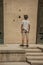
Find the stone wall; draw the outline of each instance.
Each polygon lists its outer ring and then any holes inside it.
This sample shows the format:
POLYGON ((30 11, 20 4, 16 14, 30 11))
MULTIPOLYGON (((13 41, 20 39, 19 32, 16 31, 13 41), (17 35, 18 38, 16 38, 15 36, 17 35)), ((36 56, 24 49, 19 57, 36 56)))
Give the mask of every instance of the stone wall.
POLYGON ((4 43, 21 43, 21 33, 20 29, 22 18, 23 20, 23 15, 26 14, 28 14, 30 22, 30 23, 31 27, 30 25, 31 30, 30 28, 29 39, 29 43, 36 43, 36 34, 37 20, 37 14, 38 4, 38 0, 5 0, 3 1, 4 7, 4 43), (18 17, 21 16, 21 18, 18 17))

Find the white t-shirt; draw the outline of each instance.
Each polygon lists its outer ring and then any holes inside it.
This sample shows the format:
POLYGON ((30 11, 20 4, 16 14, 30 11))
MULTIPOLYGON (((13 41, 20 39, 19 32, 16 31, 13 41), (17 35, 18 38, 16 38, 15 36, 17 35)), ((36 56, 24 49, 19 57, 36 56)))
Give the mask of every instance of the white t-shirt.
POLYGON ((23 30, 24 29, 28 31, 28 24, 30 24, 30 21, 26 20, 23 20, 22 22, 23 26, 23 30))

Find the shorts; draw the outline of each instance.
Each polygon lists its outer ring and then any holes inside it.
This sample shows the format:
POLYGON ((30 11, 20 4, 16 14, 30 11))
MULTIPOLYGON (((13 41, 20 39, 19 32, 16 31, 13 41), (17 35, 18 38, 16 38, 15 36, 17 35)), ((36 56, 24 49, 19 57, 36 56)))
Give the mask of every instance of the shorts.
POLYGON ((24 29, 23 28, 23 33, 28 33, 28 31, 24 29))

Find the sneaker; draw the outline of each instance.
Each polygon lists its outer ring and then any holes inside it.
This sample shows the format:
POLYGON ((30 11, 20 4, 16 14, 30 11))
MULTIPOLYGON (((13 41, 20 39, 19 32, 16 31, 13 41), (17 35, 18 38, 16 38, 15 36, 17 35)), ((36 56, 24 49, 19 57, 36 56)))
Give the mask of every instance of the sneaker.
POLYGON ((28 45, 25 46, 28 47, 28 45))
POLYGON ((20 46, 24 46, 22 43, 20 46))

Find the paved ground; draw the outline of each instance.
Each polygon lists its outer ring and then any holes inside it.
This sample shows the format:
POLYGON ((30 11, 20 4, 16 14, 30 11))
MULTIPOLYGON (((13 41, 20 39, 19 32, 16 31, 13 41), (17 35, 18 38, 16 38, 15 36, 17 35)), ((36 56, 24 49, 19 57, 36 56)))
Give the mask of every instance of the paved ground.
MULTIPOLYGON (((3 44, 5 45, 0 45, 0 50, 23 50, 23 48, 19 46, 21 45, 19 44, 3 44)), ((29 44, 29 48, 32 47, 38 47, 43 48, 43 44, 29 44)))

